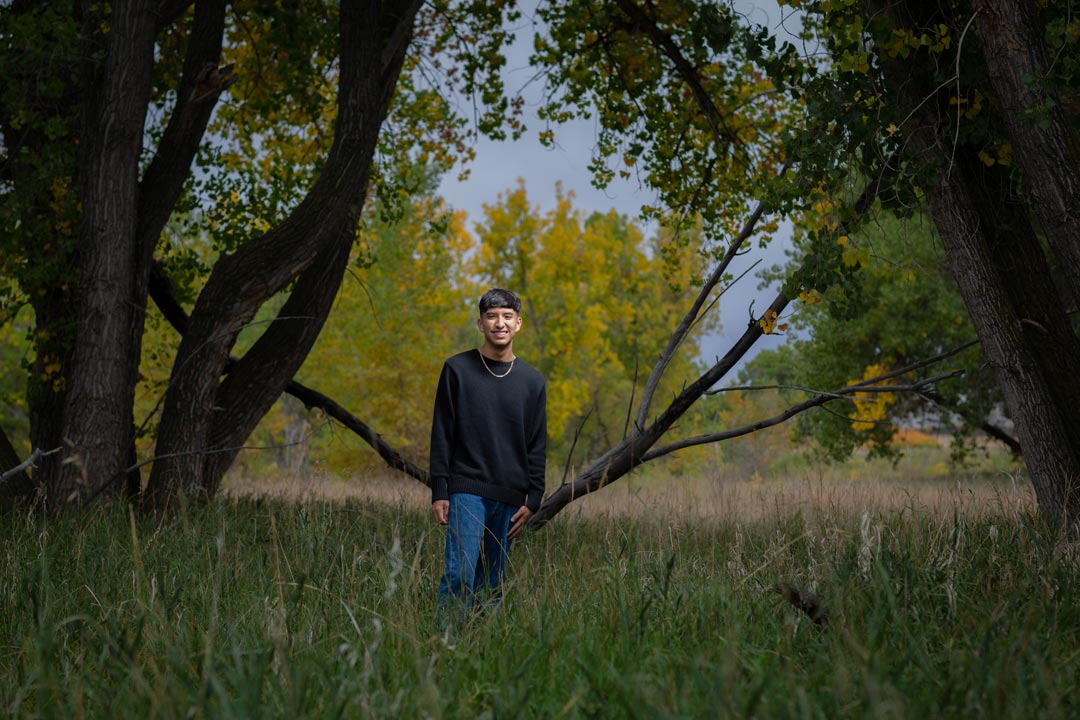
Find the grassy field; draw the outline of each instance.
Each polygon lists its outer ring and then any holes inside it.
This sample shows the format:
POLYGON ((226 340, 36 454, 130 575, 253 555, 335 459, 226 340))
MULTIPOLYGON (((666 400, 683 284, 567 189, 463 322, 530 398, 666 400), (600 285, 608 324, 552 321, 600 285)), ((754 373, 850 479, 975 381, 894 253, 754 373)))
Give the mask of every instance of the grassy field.
POLYGON ((442 534, 429 519, 425 493, 407 482, 371 481, 315 488, 301 481, 280 483, 274 498, 246 497, 259 489, 236 481, 232 496, 157 526, 115 506, 63 523, 24 513, 0 517, 0 712, 12 717, 356 717, 370 718, 965 717, 1080 717, 1080 564, 1075 543, 1050 536, 1034 521, 1029 488, 1009 478, 932 478, 903 482, 863 477, 803 477, 785 481, 702 479, 677 484, 655 478, 633 479, 574 505, 548 527, 514 544, 506 600, 498 613, 479 617, 448 643, 435 622, 434 583, 441 564, 442 534), (829 626, 816 626, 768 587, 781 581, 820 592, 828 606, 829 626))

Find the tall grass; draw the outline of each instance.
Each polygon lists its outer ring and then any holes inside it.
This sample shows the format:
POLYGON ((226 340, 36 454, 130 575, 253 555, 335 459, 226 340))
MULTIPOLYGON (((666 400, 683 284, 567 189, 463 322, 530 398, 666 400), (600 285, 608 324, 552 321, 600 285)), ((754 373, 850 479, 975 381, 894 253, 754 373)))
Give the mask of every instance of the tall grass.
POLYGON ((931 513, 918 507, 863 512, 828 506, 782 511, 760 519, 709 521, 691 515, 565 517, 513 546, 505 601, 498 612, 477 617, 452 639, 443 634, 435 621, 434 584, 441 565, 443 536, 422 505, 354 500, 336 502, 235 499, 193 509, 159 526, 118 507, 91 512, 73 522, 20 513, 0 518, 0 709, 12 717, 341 717, 523 718, 789 717, 1080 717, 1080 586, 1076 546, 1046 533, 1025 511, 931 513), (831 621, 826 629, 814 625, 767 588, 780 580, 815 589, 825 597, 831 621))

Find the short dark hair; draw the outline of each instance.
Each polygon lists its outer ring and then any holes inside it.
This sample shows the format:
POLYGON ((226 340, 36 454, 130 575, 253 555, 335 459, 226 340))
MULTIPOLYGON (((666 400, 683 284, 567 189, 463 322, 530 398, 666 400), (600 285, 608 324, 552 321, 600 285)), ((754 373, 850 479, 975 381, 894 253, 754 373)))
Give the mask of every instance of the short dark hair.
POLYGON ((479 310, 479 314, 482 315, 488 310, 494 308, 508 308, 513 310, 517 313, 521 315, 522 305, 521 301, 517 295, 511 291, 499 288, 492 288, 484 293, 481 297, 478 304, 479 310))

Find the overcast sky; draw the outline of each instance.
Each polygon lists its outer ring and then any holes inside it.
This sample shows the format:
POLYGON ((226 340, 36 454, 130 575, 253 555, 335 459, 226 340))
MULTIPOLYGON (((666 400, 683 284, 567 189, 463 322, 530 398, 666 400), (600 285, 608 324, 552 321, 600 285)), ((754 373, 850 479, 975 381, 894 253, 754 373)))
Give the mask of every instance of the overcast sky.
MULTIPOLYGON (((524 180, 530 203, 544 213, 554 208, 557 183, 561 183, 564 191, 573 191, 575 208, 585 213, 614 211, 636 219, 642 205, 655 203, 654 195, 634 180, 614 179, 605 191, 599 191, 591 185, 592 176, 587 166, 595 145, 596 129, 592 122, 580 121, 555 128, 556 147, 544 148, 536 137, 544 125, 535 115, 535 92, 531 98, 526 90, 525 122, 529 130, 520 140, 501 142, 479 140, 469 179, 463 182, 457 181, 455 171, 444 179, 440 191, 451 207, 468 212, 470 229, 483 218, 482 205, 496 202, 498 195, 516 187, 519 177, 524 180)), ((778 288, 758 289, 760 279, 748 276, 725 294, 720 303, 722 330, 702 342, 702 359, 710 362, 724 354, 745 330, 752 300, 757 316, 770 305, 778 288)), ((508 92, 514 92, 526 86, 534 71, 527 64, 532 35, 531 18, 527 12, 504 75, 508 92)), ((739 276, 754 260, 761 259, 758 270, 783 261, 785 249, 790 246, 788 236, 777 237, 766 251, 756 251, 736 260, 732 267, 733 276, 739 276)), ((738 7, 753 20, 783 33, 780 10, 773 2, 737 2, 738 7)), ((784 341, 784 336, 764 336, 747 357, 763 349, 776 347, 784 341)), ((734 374, 729 374, 724 384, 734 381, 734 374)))

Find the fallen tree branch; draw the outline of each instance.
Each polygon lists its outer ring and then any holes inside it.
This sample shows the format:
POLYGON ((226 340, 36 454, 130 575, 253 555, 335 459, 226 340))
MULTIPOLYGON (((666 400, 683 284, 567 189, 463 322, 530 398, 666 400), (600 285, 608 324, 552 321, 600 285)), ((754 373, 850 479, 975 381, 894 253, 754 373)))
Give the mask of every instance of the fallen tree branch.
MULTIPOLYGON (((542 527, 572 501, 620 478, 644 462, 655 444, 690 407, 726 375, 764 333, 756 318, 751 315, 747 328, 730 350, 694 382, 684 388, 650 426, 645 425, 651 398, 665 369, 699 314, 699 310, 730 260, 727 255, 707 280, 695 303, 673 335, 649 376, 633 432, 590 464, 573 482, 561 486, 545 499, 538 511, 529 519, 528 528, 542 527)), ((852 205, 853 217, 837 227, 836 234, 850 234, 858 227, 877 198, 880 187, 879 181, 868 183, 852 205)), ((727 253, 732 258, 766 209, 764 204, 760 202, 727 253)), ((779 317, 790 301, 782 290, 762 316, 779 317)), ((893 377, 888 373, 883 378, 893 377)))
POLYGON ((407 460, 382 438, 380 434, 353 415, 331 398, 313 389, 307 387, 295 381, 291 381, 286 387, 285 392, 303 402, 306 407, 319 409, 348 428, 370 445, 389 466, 410 476, 426 485, 430 486, 429 472, 407 460))
MULTIPOLYGON (((528 527, 535 528, 543 526, 574 499, 586 495, 623 476, 642 462, 642 457, 701 396, 731 370, 762 335, 764 329, 756 322, 750 322, 742 335, 726 354, 696 380, 684 388, 652 424, 644 428, 636 428, 631 434, 591 463, 574 481, 561 486, 545 499, 538 511, 529 519, 528 527)), ((790 301, 781 291, 768 309, 779 315, 790 301)))

